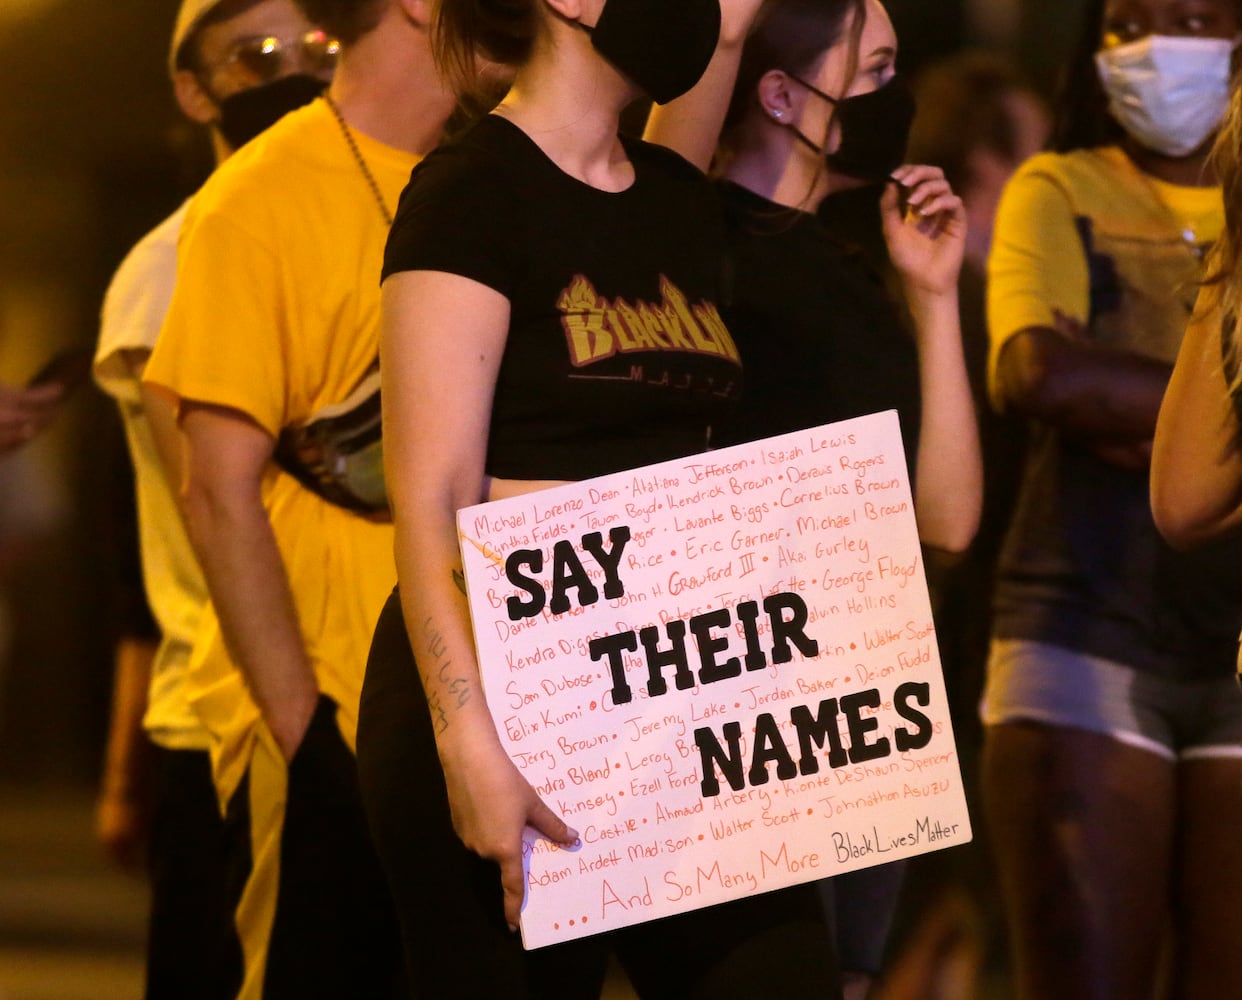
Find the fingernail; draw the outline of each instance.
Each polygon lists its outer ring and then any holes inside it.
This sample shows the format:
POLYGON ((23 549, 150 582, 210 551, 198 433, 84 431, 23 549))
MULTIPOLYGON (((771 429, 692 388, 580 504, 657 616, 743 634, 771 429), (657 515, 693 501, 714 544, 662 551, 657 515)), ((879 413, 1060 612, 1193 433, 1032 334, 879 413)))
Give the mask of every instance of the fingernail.
POLYGON ((508 926, 509 931, 516 934, 518 932, 518 928, 515 924, 509 923, 508 926))

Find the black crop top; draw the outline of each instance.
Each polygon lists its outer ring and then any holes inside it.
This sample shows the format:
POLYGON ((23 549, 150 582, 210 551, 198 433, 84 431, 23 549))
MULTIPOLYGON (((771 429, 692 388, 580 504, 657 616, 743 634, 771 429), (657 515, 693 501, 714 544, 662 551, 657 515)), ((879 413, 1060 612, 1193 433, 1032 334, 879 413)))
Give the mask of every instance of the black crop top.
POLYGON ((567 175, 519 128, 498 116, 486 116, 453 144, 437 149, 416 167, 401 199, 385 252, 384 277, 405 270, 441 271, 468 277, 500 292, 511 301, 510 329, 494 395, 486 467, 489 474, 503 478, 577 480, 698 453, 706 448, 708 426, 738 398, 742 371, 736 348, 717 310, 722 225, 711 187, 699 170, 667 149, 628 139, 623 142, 636 174, 633 185, 619 193, 603 192, 567 175))

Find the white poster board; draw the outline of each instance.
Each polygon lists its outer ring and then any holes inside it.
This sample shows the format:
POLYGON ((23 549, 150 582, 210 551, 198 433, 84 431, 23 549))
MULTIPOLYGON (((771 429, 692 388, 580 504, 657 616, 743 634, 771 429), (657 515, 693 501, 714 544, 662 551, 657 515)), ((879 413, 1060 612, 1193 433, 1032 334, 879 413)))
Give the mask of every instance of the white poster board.
POLYGON ((526 948, 541 946, 967 842, 972 836, 949 716, 897 417, 888 412, 462 510, 457 519, 483 687, 503 745, 547 804, 582 835, 579 848, 562 850, 527 831, 527 900, 520 923, 526 948))

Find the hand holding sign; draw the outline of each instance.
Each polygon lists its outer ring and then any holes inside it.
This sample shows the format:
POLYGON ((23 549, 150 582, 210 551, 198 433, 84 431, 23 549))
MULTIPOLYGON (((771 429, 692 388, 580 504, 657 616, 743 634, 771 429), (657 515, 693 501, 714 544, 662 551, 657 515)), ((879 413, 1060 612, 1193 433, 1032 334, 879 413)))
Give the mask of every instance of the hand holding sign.
POLYGON ((480 831, 467 844, 504 865, 507 911, 518 896, 509 844, 520 825, 544 826, 553 844, 527 831, 524 847, 528 898, 521 920, 525 944, 535 947, 960 843, 969 836, 897 422, 889 413, 463 510, 458 523, 482 682, 507 768, 486 751, 487 780, 465 777, 479 814, 457 824, 480 831), (561 828, 526 792, 583 831, 578 849, 565 851, 561 828))
POLYGON ((529 826, 556 844, 568 847, 574 844, 579 836, 541 800, 497 741, 483 740, 480 745, 460 748, 460 752, 442 760, 454 828, 465 846, 481 857, 494 861, 499 865, 506 919, 512 929, 517 927, 526 889, 522 847, 523 831, 529 826))

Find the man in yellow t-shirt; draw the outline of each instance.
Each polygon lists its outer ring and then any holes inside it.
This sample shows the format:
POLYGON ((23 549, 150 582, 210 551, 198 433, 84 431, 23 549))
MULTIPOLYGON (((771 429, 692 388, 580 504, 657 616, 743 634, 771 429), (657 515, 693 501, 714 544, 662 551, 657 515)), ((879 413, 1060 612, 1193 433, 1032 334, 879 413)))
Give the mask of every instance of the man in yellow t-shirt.
POLYGON ((378 517, 349 510, 314 491, 315 474, 289 474, 274 462, 291 432, 352 396, 373 371, 378 351, 380 267, 386 232, 400 192, 418 158, 436 144, 453 100, 436 75, 428 41, 426 0, 298 0, 304 12, 342 42, 337 71, 328 95, 285 119, 233 156, 196 196, 182 228, 176 289, 164 328, 145 374, 144 397, 150 407, 175 412, 181 440, 180 470, 182 509, 212 597, 191 663, 192 703, 211 734, 214 777, 231 823, 248 832, 249 876, 235 917, 246 960, 242 997, 390 996, 401 964, 396 930, 363 818, 351 752, 364 669, 374 622, 395 580, 391 528, 378 517))

